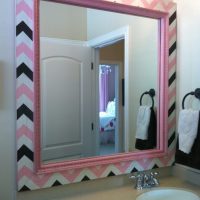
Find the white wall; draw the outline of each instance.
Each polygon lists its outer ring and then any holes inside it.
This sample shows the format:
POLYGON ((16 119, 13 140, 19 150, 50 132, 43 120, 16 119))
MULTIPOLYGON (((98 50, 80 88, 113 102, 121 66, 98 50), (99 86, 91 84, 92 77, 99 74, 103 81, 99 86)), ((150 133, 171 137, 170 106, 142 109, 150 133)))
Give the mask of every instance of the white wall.
POLYGON ((81 40, 85 41, 87 38, 87 9, 85 8, 74 6, 67 5, 53 2, 50 2, 40 1, 40 35, 44 37, 49 37, 66 39, 77 40, 81 40))
POLYGON ((15 189, 15 171, 16 167, 15 156, 15 121, 16 117, 15 106, 15 76, 14 53, 14 41, 15 37, 14 26, 14 9, 15 9, 13 0, 8 0, 4 1, 1 1, 0 12, 0 200, 10 200, 14 199, 15 189))
MULTIPOLYGON (((129 125, 128 129, 129 137, 129 151, 135 150, 135 142, 136 124, 137 114, 139 106, 139 100, 142 93, 149 90, 149 89, 154 88, 157 92, 157 80, 158 50, 157 51, 158 43, 158 21, 149 18, 139 17, 135 16, 103 11, 88 9, 88 40, 96 37, 110 32, 116 30, 125 26, 129 26, 130 31, 129 54, 129 60, 128 79, 126 75, 125 79, 130 80, 128 83, 129 87, 128 93, 129 95, 129 103, 128 107, 129 113, 129 125)), ((149 102, 151 106, 151 101, 149 102)), ((156 106, 156 100, 155 103, 156 106)))
MULTIPOLYGON (((177 61, 177 104, 178 112, 181 107, 182 97, 187 93, 194 90, 195 88, 200 87, 200 9, 200 1, 196 1, 194 0, 190 1, 184 0, 174 0, 177 4, 178 29, 177 52, 178 50, 177 61)), ((195 100, 193 101, 194 98, 192 96, 191 102, 197 103, 199 101, 195 100)), ((191 106, 188 101, 185 101, 187 107, 191 106)), ((200 109, 200 105, 198 105, 199 110, 200 109)), ((193 108, 197 106, 195 104, 193 108)))

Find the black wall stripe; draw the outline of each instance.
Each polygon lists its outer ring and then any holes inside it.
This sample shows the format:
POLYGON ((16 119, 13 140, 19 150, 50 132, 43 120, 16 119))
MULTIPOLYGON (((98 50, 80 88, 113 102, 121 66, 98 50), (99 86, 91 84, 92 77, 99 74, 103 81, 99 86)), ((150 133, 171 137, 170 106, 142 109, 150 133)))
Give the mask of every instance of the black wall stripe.
POLYGON ((25 63, 20 64, 17 68, 17 78, 22 74, 24 73, 32 82, 33 80, 33 72, 29 69, 25 63))
POLYGON ((171 136, 168 141, 168 147, 170 147, 170 146, 173 142, 175 139, 175 135, 176 137, 175 131, 171 136))
POLYGON ((175 71, 169 79, 168 84, 169 87, 175 80, 176 78, 176 73, 175 71))
POLYGON ((173 23, 173 22, 176 18, 176 11, 170 16, 169 21, 169 25, 173 23))
POLYGON ((175 109, 175 101, 169 109, 168 112, 168 117, 172 114, 175 109))
POLYGON ((33 32, 32 31, 23 20, 22 22, 17 25, 16 28, 16 36, 17 36, 22 32, 24 32, 32 41, 33 39, 33 32))
POLYGON ((174 44, 169 48, 169 57, 176 49, 176 42, 172 43, 174 44))
POLYGON ((17 152, 17 161, 18 161, 24 156, 28 157, 33 163, 34 159, 34 155, 32 151, 25 145, 23 145, 17 152))
POLYGON ((22 115, 26 115, 32 122, 33 120, 33 113, 27 106, 23 104, 23 105, 18 108, 17 111, 17 119, 19 119, 22 115))

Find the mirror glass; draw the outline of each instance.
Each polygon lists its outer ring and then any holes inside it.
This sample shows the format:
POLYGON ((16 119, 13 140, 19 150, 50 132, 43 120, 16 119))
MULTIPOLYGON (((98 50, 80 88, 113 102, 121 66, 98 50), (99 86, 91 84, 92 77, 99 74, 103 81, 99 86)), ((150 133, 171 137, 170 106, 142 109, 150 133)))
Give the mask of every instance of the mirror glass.
POLYGON ((40 129, 41 143, 41 158, 44 163, 67 160, 71 160, 96 156, 103 156, 127 152, 134 152, 158 148, 157 139, 159 134, 156 130, 159 122, 157 115, 159 107, 158 97, 159 91, 158 72, 160 48, 160 21, 156 19, 87 8, 46 1, 40 1, 40 111, 41 125, 40 129))

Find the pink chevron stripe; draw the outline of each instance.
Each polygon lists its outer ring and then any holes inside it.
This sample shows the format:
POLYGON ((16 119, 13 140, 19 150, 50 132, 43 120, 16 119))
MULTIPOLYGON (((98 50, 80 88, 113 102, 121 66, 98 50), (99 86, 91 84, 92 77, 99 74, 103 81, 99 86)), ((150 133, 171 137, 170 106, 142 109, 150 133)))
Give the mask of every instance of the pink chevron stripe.
POLYGON ((28 167, 25 166, 23 167, 18 171, 18 175, 17 179, 18 181, 24 177, 24 176, 31 180, 32 182, 40 188, 42 188, 52 175, 50 174, 40 175, 36 176, 28 167))
POLYGON ((160 1, 161 5, 163 6, 164 10, 169 12, 173 7, 174 5, 173 1, 172 3, 171 1, 166 4, 165 3, 164 1, 160 1))
POLYGON ((176 37, 176 28, 173 28, 169 33, 169 42, 175 35, 176 37))
POLYGON ((169 72, 174 66, 175 68, 176 62, 176 58, 175 56, 169 64, 169 72))
POLYGON ((136 0, 121 0, 121 3, 129 5, 130 5, 136 0))
POLYGON ((26 136, 27 137, 32 141, 34 141, 34 134, 29 128, 24 125, 22 126, 17 130, 16 135, 16 139, 19 140, 22 136, 26 136))
POLYGON ((140 165, 144 168, 142 169, 146 169, 144 170, 148 169, 148 167, 152 161, 152 159, 142 159, 137 161, 139 165, 140 165))
POLYGON ((34 104, 34 95, 33 91, 31 91, 29 87, 24 84, 21 84, 23 85, 19 85, 21 86, 17 88, 16 93, 16 97, 17 99, 21 97, 22 95, 26 95, 34 104))
POLYGON ((33 50, 29 48, 26 44, 22 43, 23 44, 18 45, 16 49, 16 56, 18 57, 21 56, 19 55, 23 53, 26 54, 29 58, 29 60, 30 58, 32 62, 34 59, 33 50))
POLYGON ((145 8, 154 9, 157 5, 158 4, 160 3, 160 0, 154 0, 149 3, 148 2, 147 0, 141 0, 141 1, 143 4, 145 8))
POLYGON ((76 169, 74 170, 70 170, 62 172, 59 173, 64 177, 70 182, 72 183, 76 181, 75 180, 80 174, 82 170, 83 169, 76 169))
POLYGON ((172 152, 168 152, 168 155, 160 158, 161 159, 159 159, 161 163, 162 161, 163 166, 167 166, 168 164, 168 163, 174 155, 175 153, 175 148, 174 148, 170 151, 172 152))
POLYGON ((170 121, 168 125, 168 130, 172 129, 171 128, 175 127, 176 123, 176 118, 174 116, 173 120, 170 121))
POLYGON ((130 161, 126 161, 128 162, 124 162, 115 164, 115 166, 121 173, 125 173, 127 169, 131 164, 133 162, 130 161))
POLYGON ((168 99, 170 102, 171 98, 175 97, 176 93, 176 88, 172 88, 174 89, 170 92, 168 99))
POLYGON ((95 177, 101 177, 103 173, 107 168, 107 166, 106 165, 102 165, 100 166, 96 166, 88 168, 97 176, 95 177))
POLYGON ((29 18, 33 20, 33 10, 27 5, 25 1, 21 1, 20 3, 16 5, 16 15, 17 15, 21 12, 23 11, 27 14, 29 18))

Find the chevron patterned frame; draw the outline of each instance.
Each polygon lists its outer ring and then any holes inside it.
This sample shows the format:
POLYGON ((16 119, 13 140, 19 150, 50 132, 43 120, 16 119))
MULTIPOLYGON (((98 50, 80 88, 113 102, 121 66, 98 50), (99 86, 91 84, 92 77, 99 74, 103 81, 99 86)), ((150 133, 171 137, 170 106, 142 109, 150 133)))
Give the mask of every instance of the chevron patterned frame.
MULTIPOLYGON (((115 0, 115 3, 137 6, 148 9, 155 10, 164 11, 169 13, 169 29, 168 74, 168 145, 167 155, 161 158, 148 158, 130 161, 125 161, 113 164, 109 164, 77 169, 66 170, 55 173, 35 174, 34 156, 35 152, 34 133, 34 76, 35 71, 34 50, 34 4, 35 0, 16 0, 16 108, 17 112, 16 131, 17 153, 17 173, 18 191, 34 190, 37 189, 44 188, 89 180, 139 171, 166 166, 170 166, 174 163, 175 143, 175 98, 176 90, 175 86, 176 72, 176 4, 171 0, 115 0)), ((112 2, 113 0, 106 0, 112 2)))

